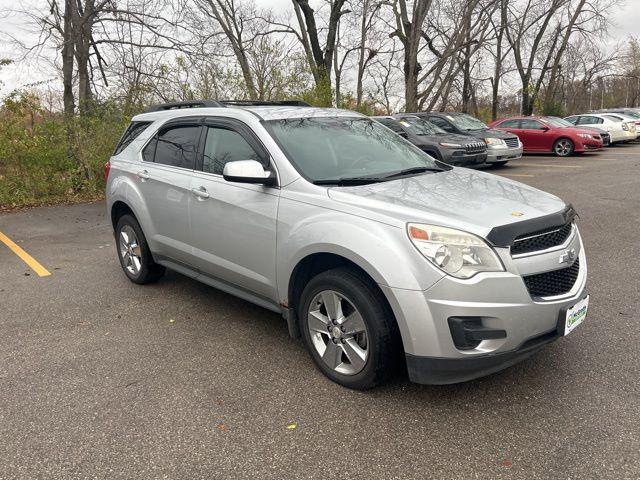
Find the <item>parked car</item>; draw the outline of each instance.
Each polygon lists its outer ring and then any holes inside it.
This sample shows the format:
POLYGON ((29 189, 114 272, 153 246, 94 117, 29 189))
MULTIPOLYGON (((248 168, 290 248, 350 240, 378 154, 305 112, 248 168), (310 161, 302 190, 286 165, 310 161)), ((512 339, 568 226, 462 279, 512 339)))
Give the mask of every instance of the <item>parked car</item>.
POLYGON ((408 140, 413 144, 436 159, 452 165, 471 167, 484 165, 487 158, 487 147, 485 143, 469 136, 459 135, 447 133, 436 126, 411 115, 397 115, 395 116, 377 116, 373 118, 408 140))
MULTIPOLYGON (((449 166, 436 160, 371 118, 347 110, 312 108, 296 102, 285 103, 196 101, 161 105, 133 118, 105 169, 107 210, 114 229, 118 259, 126 278, 139 285, 157 281, 168 268, 285 316, 291 337, 301 336, 319 370, 332 380, 350 388, 367 389, 406 368, 411 381, 437 384, 461 382, 497 371, 526 358, 546 344, 572 332, 585 318, 589 302, 585 292, 587 263, 574 209, 556 196, 489 173, 449 166)), ((246 369, 255 369, 270 358, 247 358, 246 369)))
POLYGON ((634 124, 636 128, 636 140, 640 135, 640 120, 637 116, 626 113, 612 112, 606 114, 611 116, 616 120, 634 124))
POLYGON ((595 127, 606 130, 610 136, 610 140, 612 144, 635 140, 637 136, 635 123, 632 121, 625 121, 620 117, 609 114, 583 114, 570 116, 564 119, 571 124, 580 128, 590 127, 591 128, 595 127))
POLYGON ((422 112, 411 114, 417 116, 434 124, 449 133, 463 135, 468 135, 480 139, 488 145, 487 163, 497 165, 504 165, 510 160, 518 159, 522 156, 523 150, 522 144, 516 135, 512 135, 503 131, 489 128, 486 124, 468 114, 452 112, 422 112))
MULTIPOLYGON (((610 134, 605 130, 592 126, 580 126, 579 128, 592 132, 597 133, 600 137, 602 141, 604 147, 610 146, 611 143, 610 138, 610 134)), ((563 118, 554 116, 547 116, 546 118, 560 126, 571 127, 575 127, 575 125, 563 118)))
POLYGON ((517 135, 523 143, 524 152, 552 152, 561 157, 565 157, 577 153, 598 150, 604 146, 600 135, 592 131, 575 127, 569 127, 549 117, 511 117, 491 122, 491 126, 517 135))

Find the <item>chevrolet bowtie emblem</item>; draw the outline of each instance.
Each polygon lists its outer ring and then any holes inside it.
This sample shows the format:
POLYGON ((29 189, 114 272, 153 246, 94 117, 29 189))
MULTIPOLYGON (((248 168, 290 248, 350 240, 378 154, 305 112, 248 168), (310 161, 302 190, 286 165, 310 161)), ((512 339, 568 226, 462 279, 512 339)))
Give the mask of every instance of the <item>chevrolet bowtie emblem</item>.
POLYGON ((571 249, 564 252, 559 258, 559 264, 568 263, 572 262, 576 257, 576 253, 575 249, 571 249))

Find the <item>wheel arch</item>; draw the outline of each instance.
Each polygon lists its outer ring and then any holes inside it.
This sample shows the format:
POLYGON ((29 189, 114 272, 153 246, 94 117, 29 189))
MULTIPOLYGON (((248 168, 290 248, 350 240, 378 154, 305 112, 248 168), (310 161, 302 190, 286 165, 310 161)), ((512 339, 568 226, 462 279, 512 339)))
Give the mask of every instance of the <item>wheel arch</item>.
POLYGON ((379 296, 397 328, 399 327, 395 314, 387 297, 379 285, 380 277, 375 271, 370 273, 372 267, 368 265, 364 267, 355 261, 341 254, 325 251, 311 253, 299 260, 293 269, 289 278, 287 293, 287 318, 290 335, 295 338, 300 337, 300 326, 297 312, 301 295, 304 288, 313 277, 325 271, 340 267, 348 267, 357 273, 379 296))
POLYGON ((118 221, 123 215, 130 214, 139 221, 135 213, 127 203, 121 200, 116 200, 111 207, 110 214, 112 226, 115 231, 115 229, 118 221))

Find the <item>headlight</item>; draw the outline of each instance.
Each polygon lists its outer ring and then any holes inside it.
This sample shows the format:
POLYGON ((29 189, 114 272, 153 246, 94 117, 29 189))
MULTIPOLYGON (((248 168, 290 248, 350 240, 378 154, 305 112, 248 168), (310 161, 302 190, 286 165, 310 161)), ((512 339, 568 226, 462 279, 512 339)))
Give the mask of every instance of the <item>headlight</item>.
POLYGON ((503 139, 495 138, 486 138, 484 139, 485 143, 489 146, 500 147, 507 145, 503 139))
POLYGON ((585 139, 589 139, 592 138, 592 135, 584 133, 578 133, 578 136, 585 139))
POLYGON ((447 148, 460 148, 463 146, 460 144, 450 143, 444 142, 439 143, 439 145, 447 148))
POLYGON ((465 279, 470 278, 480 272, 494 272, 505 271, 502 263, 491 247, 482 239, 469 233, 449 228, 422 224, 411 223, 407 225, 409 238, 421 254, 437 267, 446 273, 457 278, 465 279))

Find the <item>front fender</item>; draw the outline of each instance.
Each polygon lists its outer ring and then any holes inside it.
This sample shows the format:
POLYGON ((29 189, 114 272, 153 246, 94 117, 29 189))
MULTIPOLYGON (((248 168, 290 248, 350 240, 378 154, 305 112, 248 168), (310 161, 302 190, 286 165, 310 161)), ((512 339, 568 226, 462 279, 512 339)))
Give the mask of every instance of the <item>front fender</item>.
POLYGON ((411 290, 426 290, 444 275, 430 266, 411 244, 404 229, 368 219, 340 212, 313 207, 310 215, 308 204, 301 207, 306 211, 294 212, 298 207, 294 205, 287 205, 286 199, 281 206, 279 222, 277 249, 277 274, 279 298, 288 300, 288 286, 294 269, 302 260, 310 255, 320 253, 331 253, 345 258, 361 267, 378 285, 411 290), (288 223, 286 217, 304 219, 294 223, 288 223))

